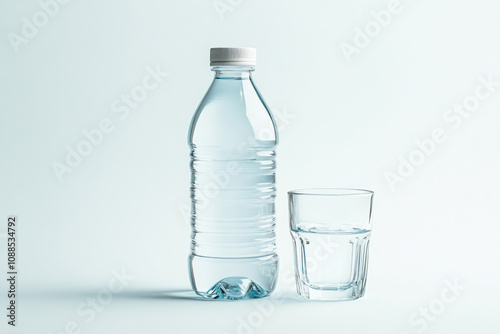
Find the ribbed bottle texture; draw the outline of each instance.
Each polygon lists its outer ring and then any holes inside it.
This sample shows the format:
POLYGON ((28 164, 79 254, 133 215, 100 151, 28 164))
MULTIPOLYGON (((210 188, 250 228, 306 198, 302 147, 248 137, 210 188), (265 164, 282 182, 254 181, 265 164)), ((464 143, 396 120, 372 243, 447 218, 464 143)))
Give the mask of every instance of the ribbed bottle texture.
POLYGON ((193 253, 200 256, 236 258, 241 257, 259 257, 273 254, 276 250, 275 241, 275 217, 274 202, 276 194, 275 181, 275 151, 268 147, 255 147, 236 150, 232 148, 198 148, 194 147, 191 152, 191 168, 192 174, 191 187, 192 209, 192 240, 191 249, 193 253))

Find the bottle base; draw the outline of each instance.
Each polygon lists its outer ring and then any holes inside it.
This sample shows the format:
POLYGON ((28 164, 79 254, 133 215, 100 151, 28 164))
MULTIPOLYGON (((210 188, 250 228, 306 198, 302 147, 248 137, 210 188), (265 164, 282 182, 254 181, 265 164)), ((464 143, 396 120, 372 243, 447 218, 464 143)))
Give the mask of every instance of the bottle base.
POLYGON ((189 259, 191 284, 193 289, 197 294, 206 299, 218 300, 220 299, 237 300, 267 297, 274 289, 276 284, 278 269, 278 258, 276 254, 266 256, 251 258, 214 258, 191 255, 189 259))
POLYGON ((208 299, 221 299, 236 300, 257 298, 261 298, 268 295, 270 293, 247 277, 229 277, 221 280, 212 286, 208 291, 204 293, 196 291, 197 294, 208 299))

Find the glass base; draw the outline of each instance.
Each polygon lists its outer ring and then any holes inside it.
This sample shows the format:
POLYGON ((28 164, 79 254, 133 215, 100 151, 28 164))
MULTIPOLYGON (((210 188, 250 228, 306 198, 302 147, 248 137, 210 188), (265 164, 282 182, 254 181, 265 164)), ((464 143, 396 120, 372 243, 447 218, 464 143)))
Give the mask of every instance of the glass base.
POLYGON ((354 284, 346 286, 332 287, 324 288, 326 287, 313 287, 303 282, 297 282, 297 292, 301 297, 312 300, 318 300, 341 301, 355 300, 364 296, 365 288, 363 282, 359 282, 359 284, 354 284))

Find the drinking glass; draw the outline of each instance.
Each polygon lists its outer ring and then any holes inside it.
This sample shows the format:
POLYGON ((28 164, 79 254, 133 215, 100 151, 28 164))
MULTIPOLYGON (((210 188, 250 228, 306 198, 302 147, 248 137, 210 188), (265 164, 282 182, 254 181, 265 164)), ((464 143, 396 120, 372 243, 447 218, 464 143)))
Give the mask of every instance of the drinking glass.
POLYGON ((368 261, 368 253, 371 230, 371 219, 373 191, 357 189, 305 189, 289 191, 289 209, 291 234, 293 238, 295 257, 295 274, 297 291, 299 295, 308 299, 325 300, 352 300, 362 297, 365 291, 368 261))

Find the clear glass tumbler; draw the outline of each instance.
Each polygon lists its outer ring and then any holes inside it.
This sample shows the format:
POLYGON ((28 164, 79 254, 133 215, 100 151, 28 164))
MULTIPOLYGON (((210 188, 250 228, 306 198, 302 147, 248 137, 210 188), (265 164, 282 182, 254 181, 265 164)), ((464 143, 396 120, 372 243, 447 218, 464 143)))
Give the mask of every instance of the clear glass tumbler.
POLYGON ((367 272, 369 243, 371 231, 371 219, 373 192, 368 190, 352 189, 303 189, 289 192, 289 209, 291 234, 293 238, 295 254, 295 272, 297 291, 304 298, 320 300, 352 300, 362 297, 365 291, 367 272))

